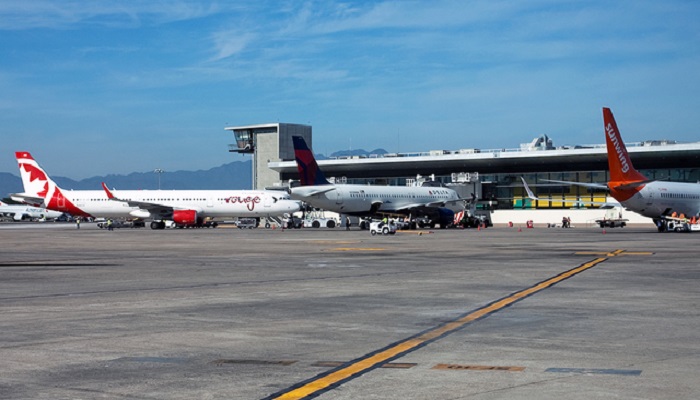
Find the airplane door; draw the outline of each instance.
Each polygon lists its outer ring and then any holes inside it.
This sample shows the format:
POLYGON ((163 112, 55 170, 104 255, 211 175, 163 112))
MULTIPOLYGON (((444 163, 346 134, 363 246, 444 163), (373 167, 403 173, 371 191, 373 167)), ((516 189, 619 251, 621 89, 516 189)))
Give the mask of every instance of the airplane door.
POLYGON ((207 198, 207 202, 206 206, 210 208, 214 206, 213 201, 213 199, 211 198, 207 198))
POLYGON ((336 204, 339 205, 343 204, 343 194, 342 194, 340 189, 336 188, 336 190, 334 191, 336 194, 336 204))
POLYGON ((264 203, 263 201, 264 208, 270 208, 272 205, 274 201, 272 196, 265 196, 264 199, 264 203))

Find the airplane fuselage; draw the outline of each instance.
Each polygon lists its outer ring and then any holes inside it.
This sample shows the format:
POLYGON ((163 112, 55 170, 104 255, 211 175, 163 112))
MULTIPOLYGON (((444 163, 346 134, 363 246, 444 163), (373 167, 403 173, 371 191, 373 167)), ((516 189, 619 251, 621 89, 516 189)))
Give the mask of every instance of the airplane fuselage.
POLYGON ((109 200, 103 190, 83 190, 77 191, 63 190, 62 194, 66 201, 59 199, 52 204, 52 208, 71 213, 71 204, 85 214, 96 217, 113 218, 168 218, 168 209, 191 210, 196 211, 198 216, 205 218, 264 217, 272 215, 278 216, 287 213, 292 213, 298 210, 298 203, 290 199, 285 192, 273 193, 262 191, 218 190, 122 190, 115 192, 121 200, 147 202, 163 205, 163 214, 156 214, 135 206, 131 206, 125 201, 109 200))
POLYGON ((317 185, 313 186, 299 186, 291 189, 291 198, 301 200, 314 207, 349 215, 368 215, 372 213, 392 213, 407 214, 413 209, 423 207, 427 204, 435 204, 435 207, 441 207, 440 203, 446 203, 442 207, 455 211, 460 211, 464 209, 464 205, 457 201, 459 197, 456 192, 450 189, 441 187, 411 187, 389 186, 353 185, 317 185), (312 193, 327 190, 318 194, 312 193))
POLYGON ((634 194, 630 192, 620 195, 611 190, 613 196, 625 207, 644 216, 652 218, 657 218, 670 211, 679 214, 683 214, 688 217, 700 214, 700 184, 679 182, 654 181, 646 184, 634 194))
POLYGON ((60 212, 48 210, 44 208, 40 208, 28 206, 14 205, 2 205, 0 208, 0 215, 10 217, 17 221, 20 221, 25 218, 38 219, 46 218, 51 219, 58 218, 62 213, 60 212))

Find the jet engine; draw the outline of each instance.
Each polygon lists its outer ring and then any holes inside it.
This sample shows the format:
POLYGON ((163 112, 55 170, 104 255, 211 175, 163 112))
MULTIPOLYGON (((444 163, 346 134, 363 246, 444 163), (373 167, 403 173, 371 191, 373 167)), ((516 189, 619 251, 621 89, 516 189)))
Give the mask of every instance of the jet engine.
POLYGON ((452 224, 454 219, 454 211, 451 210, 446 208, 439 208, 438 211, 438 222, 443 229, 452 224))
POLYGON ((176 224, 181 225, 189 226, 197 224, 198 220, 197 215, 197 211, 193 210, 173 210, 173 220, 176 224))

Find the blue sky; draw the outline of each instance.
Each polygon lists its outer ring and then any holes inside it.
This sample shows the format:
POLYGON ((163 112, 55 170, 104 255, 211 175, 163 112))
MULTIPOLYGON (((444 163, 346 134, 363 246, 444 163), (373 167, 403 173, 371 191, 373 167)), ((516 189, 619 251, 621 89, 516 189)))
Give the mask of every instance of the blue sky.
POLYGON ((700 1, 465 1, 94 1, 0 1, 0 138, 0 171, 17 174, 14 150, 28 150, 52 174, 78 179, 96 175, 163 169, 170 171, 205 169, 244 158, 226 151, 233 138, 223 127, 271 122, 312 124, 316 153, 359 148, 406 152, 466 148, 515 148, 541 134, 549 135, 556 145, 603 143, 601 107, 612 107, 626 142, 662 138, 700 142, 700 1))

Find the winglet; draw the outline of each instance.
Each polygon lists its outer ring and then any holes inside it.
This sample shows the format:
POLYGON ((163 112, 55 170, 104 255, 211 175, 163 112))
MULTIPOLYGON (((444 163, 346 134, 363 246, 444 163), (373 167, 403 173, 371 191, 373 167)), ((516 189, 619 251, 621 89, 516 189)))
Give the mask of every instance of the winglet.
POLYGON ((540 199, 536 197, 527 184, 524 178, 524 177, 520 176, 527 194, 530 199, 534 200, 538 200, 540 199))
POLYGON ((324 185, 330 184, 323 173, 318 166, 312 151, 310 150, 305 141, 301 136, 292 136, 293 144, 295 152, 295 159, 299 173, 301 186, 324 185))
POLYGON ((104 182, 102 182, 102 187, 106 193, 107 197, 111 200, 116 198, 115 197, 110 190, 109 190, 104 182))

